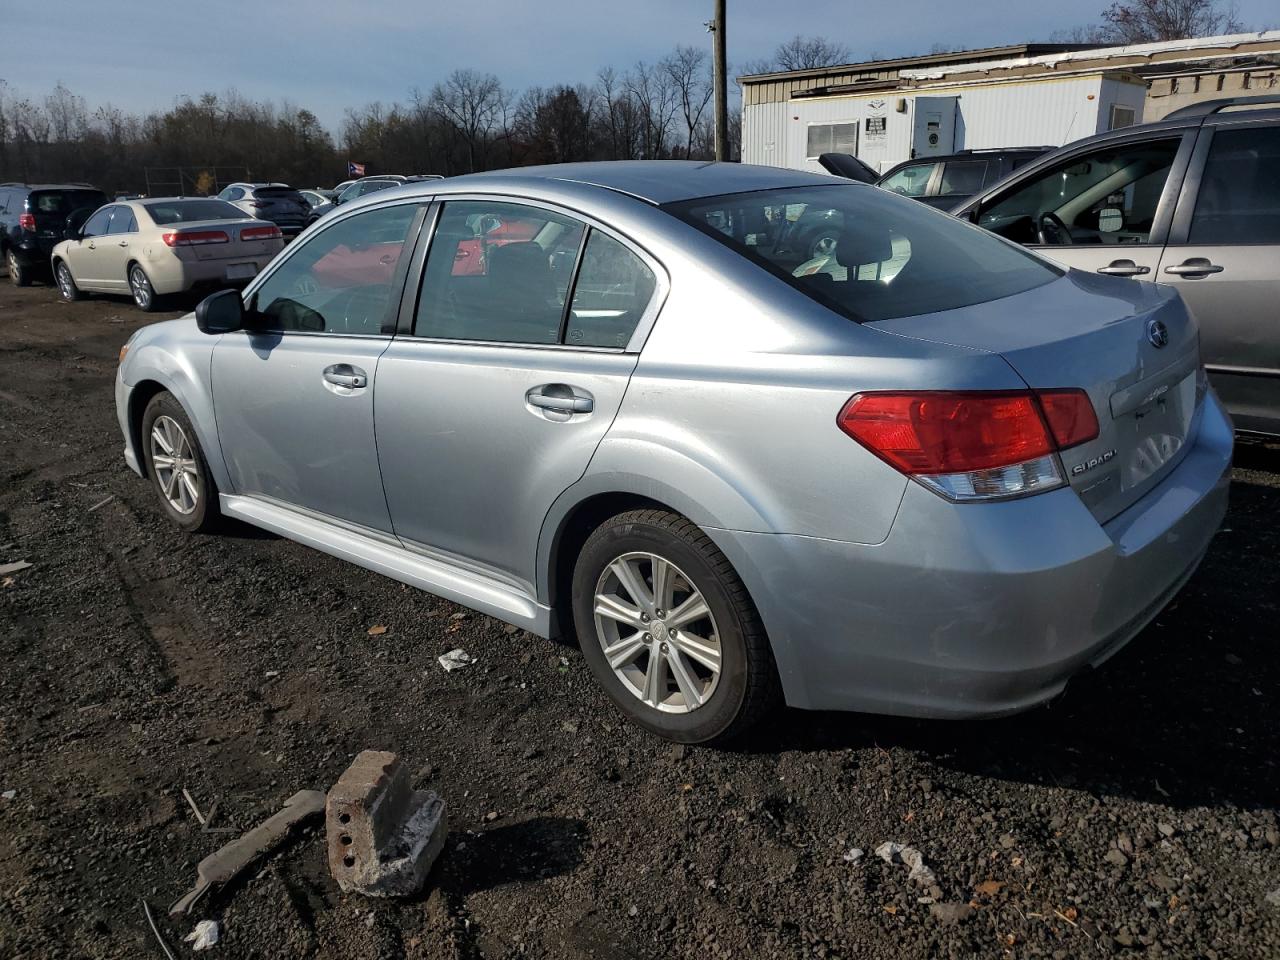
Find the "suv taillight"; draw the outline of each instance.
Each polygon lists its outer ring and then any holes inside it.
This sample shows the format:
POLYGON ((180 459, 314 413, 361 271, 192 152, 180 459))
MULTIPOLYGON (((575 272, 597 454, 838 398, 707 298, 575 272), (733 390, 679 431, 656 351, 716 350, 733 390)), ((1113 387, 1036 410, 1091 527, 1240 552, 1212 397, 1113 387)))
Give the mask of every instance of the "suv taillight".
POLYGON ((21 229, 34 231, 36 227, 35 215, 31 213, 20 213, 18 220, 18 224, 21 229))
POLYGON ((896 392, 857 394, 849 400, 838 417, 839 428, 883 460, 951 500, 996 499, 1050 490, 1066 483, 1056 452, 1097 437, 1099 425, 1086 392, 1074 390, 975 392, 896 392))

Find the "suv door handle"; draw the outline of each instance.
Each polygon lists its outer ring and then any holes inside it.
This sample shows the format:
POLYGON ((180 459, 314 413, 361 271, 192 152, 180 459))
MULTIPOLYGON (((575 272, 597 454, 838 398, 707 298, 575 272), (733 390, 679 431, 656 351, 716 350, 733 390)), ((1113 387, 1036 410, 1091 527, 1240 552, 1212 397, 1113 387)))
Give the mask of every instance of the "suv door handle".
POLYGON ((576 392, 566 384, 548 384, 533 388, 526 394, 526 400, 531 406, 554 413, 567 415, 590 413, 595 409, 593 399, 589 396, 580 395, 582 391, 576 392))
POLYGON ((332 385, 354 389, 362 389, 368 385, 368 376, 362 369, 343 363, 329 366, 323 372, 323 380, 332 385))
POLYGON ((1219 273, 1225 271, 1223 266, 1214 264, 1206 258, 1191 258, 1180 264, 1166 267, 1164 272, 1173 275, 1195 277, 1219 273))
POLYGON ((1109 265, 1098 268, 1096 272, 1107 275, 1118 276, 1138 276, 1150 273, 1150 268, 1146 266, 1138 266, 1134 261, 1126 259, 1112 261, 1109 265))

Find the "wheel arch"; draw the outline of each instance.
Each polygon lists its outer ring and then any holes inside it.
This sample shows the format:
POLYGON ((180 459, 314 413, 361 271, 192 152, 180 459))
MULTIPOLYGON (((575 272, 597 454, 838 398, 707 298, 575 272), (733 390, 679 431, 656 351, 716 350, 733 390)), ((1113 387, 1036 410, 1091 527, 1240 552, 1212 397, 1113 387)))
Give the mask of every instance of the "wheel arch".
POLYGON ((144 347, 139 368, 132 369, 125 411, 125 425, 128 431, 127 439, 136 455, 143 475, 148 475, 141 434, 142 419, 148 403, 160 392, 169 392, 181 406, 192 423, 215 485, 223 492, 232 489, 219 444, 211 394, 191 369, 191 357, 183 362, 180 356, 144 347))

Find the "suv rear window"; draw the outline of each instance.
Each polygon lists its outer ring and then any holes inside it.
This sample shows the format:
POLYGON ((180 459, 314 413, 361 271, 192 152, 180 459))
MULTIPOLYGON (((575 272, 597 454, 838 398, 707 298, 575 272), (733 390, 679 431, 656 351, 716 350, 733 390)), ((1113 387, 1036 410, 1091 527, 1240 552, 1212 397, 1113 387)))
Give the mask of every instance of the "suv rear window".
POLYGON ((105 194, 94 190, 40 190, 31 192, 28 198, 27 210, 36 214, 57 215, 65 217, 76 210, 84 208, 95 209, 109 202, 105 194))
POLYGON ((221 219, 246 220, 247 214, 230 203, 216 199, 196 199, 194 200, 179 200, 148 203, 144 207, 156 226, 187 222, 221 219))
POLYGON ((1063 274, 1020 248, 940 212, 868 186, 851 184, 770 190, 668 204, 663 209, 708 234, 835 311, 855 321, 875 321, 953 309, 1008 297, 1047 283, 1063 274))

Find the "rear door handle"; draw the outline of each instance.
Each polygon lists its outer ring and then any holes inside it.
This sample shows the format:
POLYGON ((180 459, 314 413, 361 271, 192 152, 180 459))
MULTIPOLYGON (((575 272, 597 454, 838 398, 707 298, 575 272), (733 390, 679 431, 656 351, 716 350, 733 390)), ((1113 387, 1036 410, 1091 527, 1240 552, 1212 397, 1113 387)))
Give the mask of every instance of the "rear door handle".
POLYGON ((368 385, 368 376, 362 369, 343 363, 329 366, 323 372, 323 380, 332 385, 354 389, 362 389, 368 385))
POLYGON ((583 391, 577 391, 565 384, 550 384, 532 388, 526 395, 526 400, 531 406, 554 413, 567 415, 591 413, 594 408, 593 399, 583 391))
POLYGON ((1133 260, 1122 259, 1113 261, 1109 265, 1098 268, 1096 272, 1107 275, 1118 276, 1138 276, 1150 273, 1150 267, 1137 265, 1133 260))
POLYGON ((1164 272, 1172 275, 1196 277, 1224 272, 1224 266, 1214 264, 1206 258, 1191 258, 1178 265, 1172 265, 1165 268, 1164 272))
POLYGON ((118 241, 118 245, 121 247, 128 247, 130 243, 126 240, 121 240, 123 241, 118 241))

